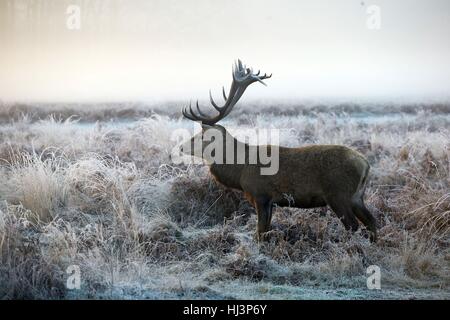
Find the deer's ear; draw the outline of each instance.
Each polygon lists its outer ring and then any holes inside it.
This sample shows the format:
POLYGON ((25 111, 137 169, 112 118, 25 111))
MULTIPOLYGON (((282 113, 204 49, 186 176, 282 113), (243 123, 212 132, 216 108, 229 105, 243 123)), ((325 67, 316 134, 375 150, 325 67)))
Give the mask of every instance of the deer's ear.
POLYGON ((202 130, 203 132, 209 129, 213 128, 213 126, 205 124, 201 124, 202 128, 202 130))

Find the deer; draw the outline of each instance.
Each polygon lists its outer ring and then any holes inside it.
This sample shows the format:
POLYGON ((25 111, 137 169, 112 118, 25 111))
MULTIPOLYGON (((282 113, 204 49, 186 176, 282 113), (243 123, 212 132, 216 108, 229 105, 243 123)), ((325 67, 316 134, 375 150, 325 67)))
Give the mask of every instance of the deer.
MULTIPOLYGON (((279 166, 276 173, 271 175, 262 175, 260 169, 263 165, 259 161, 253 164, 247 163, 224 163, 224 161, 209 161, 209 170, 215 180, 226 187, 242 191, 245 197, 256 210, 257 218, 256 236, 258 241, 262 239, 264 234, 270 231, 273 208, 278 207, 312 208, 329 206, 343 224, 346 230, 353 232, 358 231, 360 221, 368 231, 370 241, 375 242, 377 238, 376 220, 364 204, 364 196, 370 168, 368 161, 362 154, 343 145, 309 145, 292 148, 288 147, 267 145, 269 152, 278 151, 279 166), (289 200, 285 195, 290 195, 289 200)), ((232 83, 227 96, 224 87, 222 89, 224 104, 220 106, 215 102, 210 91, 209 95, 211 104, 218 114, 213 117, 201 109, 197 100, 195 112, 190 104, 182 109, 182 113, 185 118, 200 123, 202 130, 180 146, 180 151, 189 156, 201 155, 212 141, 204 138, 208 130, 218 130, 224 139, 233 143, 223 143, 222 155, 233 150, 235 156, 238 150, 250 151, 261 146, 255 146, 237 140, 222 126, 217 123, 229 114, 242 96, 248 86, 257 81, 265 85, 264 80, 271 78, 272 74, 253 73, 253 69, 245 66, 239 59, 232 68, 232 83)))

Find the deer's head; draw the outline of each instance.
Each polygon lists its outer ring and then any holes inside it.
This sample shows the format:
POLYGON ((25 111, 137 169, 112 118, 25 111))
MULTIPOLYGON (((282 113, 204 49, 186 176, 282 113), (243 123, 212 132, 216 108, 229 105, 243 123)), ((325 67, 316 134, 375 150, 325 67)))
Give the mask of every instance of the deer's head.
POLYGON ((194 136, 189 140, 183 143, 181 147, 181 152, 194 156, 203 155, 205 150, 212 141, 217 137, 221 137, 225 140, 229 134, 223 126, 216 123, 228 115, 239 100, 249 85, 255 82, 259 82, 266 85, 262 80, 270 78, 273 74, 267 75, 268 74, 260 75, 260 71, 254 74, 252 68, 248 68, 239 60, 233 65, 232 76, 233 80, 227 97, 224 86, 222 92, 225 101, 223 106, 219 106, 212 97, 211 91, 209 92, 211 104, 218 113, 216 116, 209 116, 201 110, 197 100, 196 105, 196 113, 193 109, 191 104, 183 109, 183 116, 190 120, 200 122, 202 127, 202 131, 194 136))

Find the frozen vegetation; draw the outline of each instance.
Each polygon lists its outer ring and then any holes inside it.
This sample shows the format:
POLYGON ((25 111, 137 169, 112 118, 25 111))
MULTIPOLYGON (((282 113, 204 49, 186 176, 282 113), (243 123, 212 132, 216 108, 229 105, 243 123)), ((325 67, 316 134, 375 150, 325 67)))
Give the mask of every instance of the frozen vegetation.
POLYGON ((281 128, 280 145, 297 146, 317 143, 347 145, 363 153, 371 164, 370 182, 366 194, 366 203, 379 223, 379 241, 372 245, 361 232, 349 234, 328 208, 307 209, 276 208, 268 241, 258 244, 254 238, 256 219, 253 209, 240 192, 225 189, 213 180, 204 165, 173 165, 170 154, 176 142, 171 140, 172 131, 181 127, 190 128, 191 124, 181 118, 173 104, 150 109, 134 105, 96 106, 46 106, 6 105, 0 106, 0 298, 62 299, 87 298, 163 299, 204 298, 295 299, 450 298, 450 107, 446 104, 383 106, 340 105, 332 106, 266 106, 258 109, 241 103, 224 124, 232 128, 281 128), (366 267, 377 264, 381 270, 381 290, 368 290, 366 286, 366 267), (69 265, 80 266, 81 289, 69 290, 66 286, 69 265))

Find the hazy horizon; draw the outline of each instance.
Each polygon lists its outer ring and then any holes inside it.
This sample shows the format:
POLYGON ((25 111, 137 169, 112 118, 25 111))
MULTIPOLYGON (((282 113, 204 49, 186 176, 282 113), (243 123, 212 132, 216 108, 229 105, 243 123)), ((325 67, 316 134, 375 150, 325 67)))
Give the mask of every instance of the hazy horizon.
POLYGON ((339 2, 286 0, 282 1, 221 1, 193 0, 185 1, 139 0, 131 1, 115 0, 73 1, 27 0, 0 0, 0 100, 50 102, 182 101, 207 98, 209 88, 219 98, 222 85, 228 88, 231 80, 231 65, 237 57, 256 69, 273 74, 266 87, 256 84, 245 94, 245 99, 254 100, 340 99, 345 100, 447 100, 450 96, 450 3, 444 0, 348 1, 339 2), (66 25, 69 15, 66 11, 69 5, 79 5, 81 9, 81 30, 70 30, 66 25), (373 5, 380 7, 380 30, 367 28, 367 8, 373 5))

